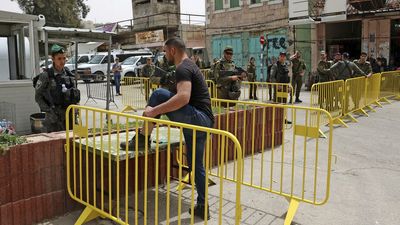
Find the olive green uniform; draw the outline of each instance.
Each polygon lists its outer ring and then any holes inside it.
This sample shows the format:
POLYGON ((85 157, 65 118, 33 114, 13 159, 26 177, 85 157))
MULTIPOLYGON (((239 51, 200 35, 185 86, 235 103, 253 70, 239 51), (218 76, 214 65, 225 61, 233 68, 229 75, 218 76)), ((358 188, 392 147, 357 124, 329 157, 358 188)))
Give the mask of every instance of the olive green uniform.
POLYGON ((216 62, 215 68, 213 72, 213 76, 214 76, 217 82, 217 98, 222 99, 237 100, 240 96, 241 80, 233 81, 231 77, 235 75, 233 72, 235 71, 237 67, 236 66, 233 61, 228 61, 224 58, 221 58, 217 64, 216 62))
POLYGON ((303 75, 306 69, 306 65, 305 65, 304 61, 297 59, 299 58, 295 58, 291 60, 292 62, 292 73, 293 75, 292 80, 292 84, 293 88, 295 88, 296 92, 295 90, 296 99, 299 99, 301 89, 303 82, 303 75))
POLYGON ((372 67, 370 63, 371 62, 365 61, 364 63, 360 63, 360 62, 361 61, 357 60, 352 61, 367 75, 371 73, 372 73, 372 67))
MULTIPOLYGON (((247 65, 248 81, 253 82, 257 81, 256 80, 256 66, 254 64, 250 63, 247 65)), ((250 84, 250 88, 249 99, 253 99, 254 96, 254 99, 257 99, 257 85, 250 84)))
MULTIPOLYGON (((290 83, 289 70, 287 65, 278 61, 277 63, 272 65, 271 70, 271 81, 274 83, 290 83)), ((282 86, 277 85, 275 89, 274 87, 274 92, 273 101, 276 102, 281 103, 285 103, 287 102, 287 98, 283 98, 277 97, 277 91, 284 92, 289 92, 289 90, 287 90, 287 86, 282 85, 282 86)))
MULTIPOLYGON (((65 116, 66 110, 69 105, 79 103, 80 98, 80 94, 75 85, 73 75, 65 68, 60 72, 55 72, 53 68, 49 68, 47 72, 44 72, 38 75, 38 79, 35 85, 35 100, 38 104, 42 112, 46 113, 44 124, 46 128, 47 132, 61 131, 66 129, 66 121, 65 116), (68 90, 64 92, 62 90, 62 85, 63 83, 68 90)), ((70 114, 69 123, 69 128, 72 129, 72 114, 70 114)))
POLYGON ((145 89, 145 100, 148 101, 150 92, 150 86, 152 83, 151 77, 152 77, 155 71, 155 66, 151 64, 146 64, 142 69, 142 77, 150 78, 150 82, 147 83, 147 82, 144 83, 145 89))
POLYGON ((329 68, 332 66, 332 62, 328 61, 326 61, 320 60, 318 64, 317 70, 319 78, 319 82, 326 82, 333 81, 334 79, 332 74, 330 70, 329 72, 329 68))

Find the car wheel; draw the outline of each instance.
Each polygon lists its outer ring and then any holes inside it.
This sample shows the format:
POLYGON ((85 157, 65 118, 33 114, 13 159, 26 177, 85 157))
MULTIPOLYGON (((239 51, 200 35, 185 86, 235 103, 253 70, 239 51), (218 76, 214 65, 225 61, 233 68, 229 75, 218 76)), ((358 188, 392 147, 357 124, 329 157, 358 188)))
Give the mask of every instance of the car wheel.
POLYGON ((97 82, 103 81, 105 77, 103 73, 99 71, 98 71, 94 73, 95 75, 94 81, 97 82))

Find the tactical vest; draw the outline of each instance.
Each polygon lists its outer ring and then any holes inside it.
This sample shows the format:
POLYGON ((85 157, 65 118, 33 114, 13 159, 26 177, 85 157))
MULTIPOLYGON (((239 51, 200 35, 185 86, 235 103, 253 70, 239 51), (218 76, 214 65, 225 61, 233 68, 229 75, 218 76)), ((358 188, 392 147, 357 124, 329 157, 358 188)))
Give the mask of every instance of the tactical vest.
POLYGON ((289 71, 288 67, 284 64, 283 65, 279 62, 276 63, 277 67, 277 82, 280 83, 288 83, 290 82, 289 71))
POLYGON ((49 78, 48 90, 51 97, 52 104, 58 106, 66 107, 72 104, 76 104, 80 102, 80 90, 74 87, 74 83, 73 74, 67 69, 65 69, 65 75, 55 75, 54 73, 54 69, 50 68, 47 73, 49 78), (62 91, 62 87, 63 83, 68 90, 65 92, 62 91))
MULTIPOLYGON (((224 95, 229 97, 230 100, 238 100, 241 94, 241 80, 235 80, 237 81, 232 81, 227 85, 225 85, 221 86, 221 90, 224 94, 224 95)), ((236 67, 233 63, 226 62, 225 60, 221 60, 220 63, 220 74, 222 71, 222 73, 226 71, 234 71, 236 67)))

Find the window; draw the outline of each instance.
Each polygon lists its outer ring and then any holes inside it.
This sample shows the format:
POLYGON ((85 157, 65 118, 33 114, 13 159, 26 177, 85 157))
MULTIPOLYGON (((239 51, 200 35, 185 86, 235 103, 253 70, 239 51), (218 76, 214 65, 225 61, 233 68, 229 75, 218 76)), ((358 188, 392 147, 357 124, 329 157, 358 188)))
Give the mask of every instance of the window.
POLYGON ((239 0, 230 0, 230 8, 240 7, 239 6, 239 0))
POLYGON ((82 56, 78 61, 78 63, 87 63, 89 60, 88 56, 82 56))
POLYGON ((251 4, 256 4, 261 2, 261 0, 251 0, 250 3, 251 4))
POLYGON ((215 0, 215 10, 222 10, 223 8, 223 0, 215 0))

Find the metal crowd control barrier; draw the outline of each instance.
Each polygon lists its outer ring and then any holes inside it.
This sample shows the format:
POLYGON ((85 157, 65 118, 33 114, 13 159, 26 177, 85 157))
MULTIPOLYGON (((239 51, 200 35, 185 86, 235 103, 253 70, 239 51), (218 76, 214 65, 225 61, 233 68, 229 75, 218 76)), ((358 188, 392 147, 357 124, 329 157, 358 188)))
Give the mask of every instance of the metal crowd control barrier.
MULTIPOLYGON (((290 105, 259 103, 261 102, 235 101, 212 99, 212 104, 216 115, 215 128, 231 132, 237 137, 242 147, 243 158, 245 159, 243 170, 243 185, 262 191, 270 192, 286 198, 290 202, 284 225, 290 225, 300 202, 316 205, 323 205, 328 201, 330 190, 330 184, 332 153, 333 125, 333 119, 327 111, 316 108, 297 107, 290 105), (284 129, 288 110, 292 110, 294 115, 293 120, 293 128, 289 130, 284 129), (320 129, 327 135, 327 139, 320 139, 320 129), (232 107, 221 107, 228 104, 232 107)), ((219 159, 225 157, 225 161, 233 160, 230 164, 225 164, 224 177, 234 180, 236 168, 241 165, 236 164, 236 154, 231 151, 232 147, 228 145, 222 146, 218 141, 214 147, 220 151, 215 156, 219 159)), ((220 168, 215 168, 213 172, 220 175, 220 168)))
POLYGON ((283 104, 289 103, 289 99, 293 99, 293 86, 289 83, 280 83, 258 82, 254 82, 242 81, 242 90, 241 95, 239 99, 242 100, 255 100, 253 94, 255 93, 259 101, 264 102, 284 103, 283 104), (253 97, 252 99, 249 97, 253 97))
POLYGON ((203 75, 205 79, 206 80, 210 80, 210 69, 202 69, 200 70, 203 75))
POLYGON ((366 107, 365 101, 366 85, 365 77, 359 77, 355 78, 351 78, 346 80, 345 83, 345 91, 343 111, 343 117, 349 117, 352 121, 357 122, 359 121, 352 115, 352 113, 357 114, 362 114, 366 116, 368 116, 367 112, 363 109, 366 107))
POLYGON ((121 86, 122 98, 122 102, 124 106, 122 112, 131 111, 135 111, 138 109, 144 109, 146 105, 152 90, 151 89, 149 78, 141 77, 125 77, 124 80, 123 84, 121 86))
MULTIPOLYGON (((343 115, 345 88, 344 89, 345 84, 343 80, 339 80, 335 81, 327 82, 313 84, 311 90, 311 107, 323 109, 329 112, 333 119, 333 123, 342 125, 347 128, 348 126, 341 118, 343 115)), ((328 118, 322 118, 324 122, 328 122, 328 118)))
MULTIPOLYGON (((91 99, 96 103, 98 103, 94 100, 102 100, 107 101, 107 82, 87 82, 89 83, 85 83, 86 87, 87 95, 87 99, 84 105, 86 105, 89 100, 90 99, 91 99)), ((115 102, 114 97, 114 90, 110 84, 110 102, 114 103, 116 106, 117 107, 118 107, 115 102)))
POLYGON ((381 77, 380 96, 380 101, 386 102, 390 104, 389 99, 390 98, 400 99, 400 71, 391 71, 389 72, 385 72, 381 73, 381 77))
MULTIPOLYGON (((189 132, 193 138, 193 146, 196 146, 197 135, 206 135, 204 163, 206 180, 212 175, 218 177, 218 188, 209 189, 205 184, 205 204, 213 205, 216 210, 210 210, 211 220, 215 220, 213 224, 223 224, 222 212, 227 198, 234 202, 235 224, 240 224, 241 212, 241 187, 243 162, 241 146, 236 138, 232 134, 225 131, 126 114, 82 106, 71 105, 67 110, 66 114, 79 114, 79 120, 73 119, 72 131, 66 133, 67 190, 71 198, 85 206, 84 210, 75 224, 79 225, 98 217, 106 218, 123 225, 134 224, 154 224, 167 223, 188 224, 188 219, 182 219, 188 208, 194 216, 195 192, 194 185, 188 193, 173 187, 176 183, 171 180, 171 167, 175 158, 172 154, 177 150, 179 159, 183 160, 184 142, 183 133, 189 132), (219 152, 221 160, 212 159, 212 148, 216 143, 215 135, 221 138, 219 144, 223 150, 228 146, 236 157, 235 168, 232 175, 229 179, 225 178, 227 167, 224 152, 219 152), (143 127, 144 135, 151 134, 150 138, 144 141, 144 149, 137 145, 120 149, 120 141, 128 142, 139 131, 139 127, 143 127), (234 192, 224 190, 228 182, 234 188, 234 192), (211 173, 213 168, 219 173, 211 173)), ((177 180, 181 182, 185 172, 180 164, 177 170, 177 180)), ((192 148, 193 157, 189 159, 195 168, 196 149, 192 148)), ((67 131, 69 128, 69 116, 66 120, 67 131)), ((194 224, 194 217, 190 216, 190 224, 194 224)), ((190 179, 194 183, 195 175, 190 179)), ((209 223, 205 219, 204 224, 209 223)))
POLYGON ((365 93, 365 107, 370 110, 375 112, 374 107, 373 109, 372 105, 377 105, 378 107, 382 107, 382 106, 379 102, 380 89, 381 81, 381 74, 377 73, 378 74, 374 74, 370 77, 365 79, 366 84, 365 93))
POLYGON ((206 81, 210 95, 211 98, 217 98, 217 91, 215 82, 211 80, 206 80, 206 81))

